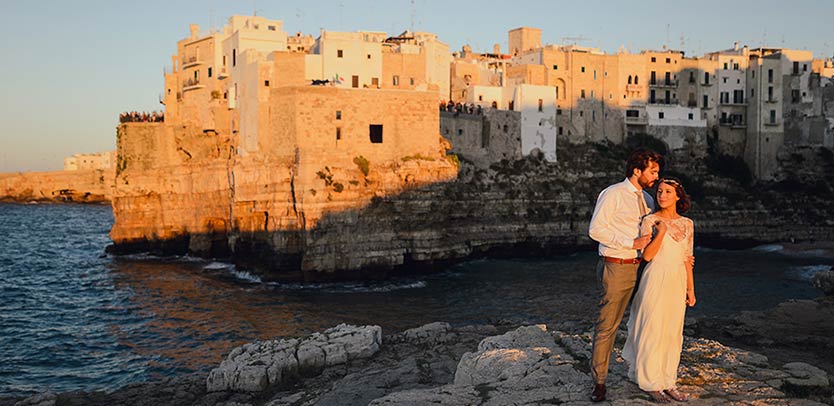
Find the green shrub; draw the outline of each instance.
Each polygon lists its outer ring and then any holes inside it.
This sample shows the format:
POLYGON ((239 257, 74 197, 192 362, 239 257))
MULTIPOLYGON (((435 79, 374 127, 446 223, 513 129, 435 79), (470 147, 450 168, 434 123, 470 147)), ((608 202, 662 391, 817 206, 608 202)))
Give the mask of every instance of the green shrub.
POLYGON ((369 161, 364 157, 360 155, 354 158, 353 161, 359 168, 363 175, 367 177, 369 173, 369 161))

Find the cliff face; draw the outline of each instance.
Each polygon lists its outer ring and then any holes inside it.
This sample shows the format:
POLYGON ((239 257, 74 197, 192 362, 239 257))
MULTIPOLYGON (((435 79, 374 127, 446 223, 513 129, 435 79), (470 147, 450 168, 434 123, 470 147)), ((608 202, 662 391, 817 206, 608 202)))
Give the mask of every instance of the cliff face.
MULTIPOLYGON (((397 268, 408 270, 481 255, 498 256, 546 255, 595 246, 586 234, 596 196, 606 185, 622 180, 626 148, 607 144, 559 145, 560 161, 556 165, 534 157, 512 162, 504 161, 485 169, 463 162, 460 167, 438 151, 430 156, 415 155, 375 163, 361 156, 325 159, 297 149, 294 156, 232 154, 235 139, 178 128, 144 124, 120 126, 119 159, 116 194, 113 203, 116 222, 111 232, 115 252, 145 251, 231 257, 238 263, 259 270, 264 279, 308 280, 377 277, 397 268)), ((667 172, 681 176, 695 202, 689 215, 696 221, 697 245, 729 247, 780 241, 834 240, 830 179, 809 188, 817 193, 791 193, 807 186, 802 173, 788 173, 780 183, 749 184, 701 153, 670 153, 667 172)), ((814 161, 825 172, 826 153, 811 148, 803 152, 805 161, 814 161)), ((788 154, 785 159, 800 159, 788 154)))
POLYGON ((76 171, 28 172, 0 174, 0 201, 17 202, 49 202, 108 203, 112 197, 114 175, 113 171, 97 170, 80 170, 76 171))

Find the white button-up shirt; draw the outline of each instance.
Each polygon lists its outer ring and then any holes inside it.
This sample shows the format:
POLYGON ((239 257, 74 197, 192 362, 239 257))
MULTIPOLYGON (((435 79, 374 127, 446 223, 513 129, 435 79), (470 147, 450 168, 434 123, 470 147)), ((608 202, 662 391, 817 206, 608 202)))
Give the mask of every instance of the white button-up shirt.
MULTIPOLYGON (((624 181, 610 186, 602 191, 598 197, 589 228, 589 236, 594 240, 600 243, 598 251, 600 256, 604 256, 625 259, 630 259, 638 257, 638 251, 632 248, 634 239, 638 238, 640 231, 640 223, 642 218, 641 207, 643 203, 639 201, 638 189, 626 178, 624 181)), ((647 207, 647 214, 654 211, 654 201, 648 192, 641 191, 647 207)))

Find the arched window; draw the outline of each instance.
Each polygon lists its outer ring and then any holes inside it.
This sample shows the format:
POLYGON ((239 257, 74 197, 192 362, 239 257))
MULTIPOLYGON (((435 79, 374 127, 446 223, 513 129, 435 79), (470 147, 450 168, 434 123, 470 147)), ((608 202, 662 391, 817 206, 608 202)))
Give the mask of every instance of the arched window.
POLYGON ((636 74, 634 78, 634 83, 635 85, 639 84, 638 80, 638 76, 636 74))
POLYGON ((632 83, 632 77, 630 74, 628 77, 628 84, 631 85, 632 83))

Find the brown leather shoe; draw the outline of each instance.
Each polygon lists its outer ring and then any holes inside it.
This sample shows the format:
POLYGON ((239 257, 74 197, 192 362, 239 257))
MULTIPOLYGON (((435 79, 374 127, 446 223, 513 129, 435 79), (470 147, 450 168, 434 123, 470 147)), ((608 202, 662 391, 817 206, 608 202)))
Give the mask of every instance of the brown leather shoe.
POLYGON ((600 402, 605 401, 606 389, 605 384, 604 383, 600 384, 595 384, 594 388, 591 395, 591 402, 600 402))

